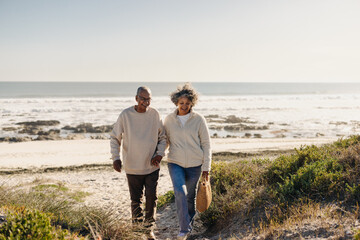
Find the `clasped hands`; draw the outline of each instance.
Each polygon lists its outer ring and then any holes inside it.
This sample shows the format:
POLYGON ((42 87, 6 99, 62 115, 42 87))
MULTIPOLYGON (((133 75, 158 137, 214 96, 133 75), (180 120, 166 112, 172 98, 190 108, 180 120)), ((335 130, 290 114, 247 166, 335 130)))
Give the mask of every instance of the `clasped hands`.
POLYGON ((157 167, 159 167, 159 165, 163 157, 159 155, 157 155, 151 159, 151 164, 157 167))
MULTIPOLYGON (((151 164, 157 167, 159 167, 159 165, 162 159, 162 156, 158 155, 157 155, 151 159, 151 164)), ((113 161, 113 167, 117 172, 121 172, 122 168, 122 164, 121 160, 117 160, 113 161)))

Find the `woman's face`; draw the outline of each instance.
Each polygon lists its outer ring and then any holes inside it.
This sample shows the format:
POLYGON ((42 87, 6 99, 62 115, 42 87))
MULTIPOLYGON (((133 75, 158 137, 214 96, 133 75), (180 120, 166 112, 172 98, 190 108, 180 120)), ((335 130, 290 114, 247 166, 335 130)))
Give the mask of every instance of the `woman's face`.
POLYGON ((188 114, 192 106, 191 101, 186 97, 180 97, 177 104, 178 110, 178 115, 184 115, 188 114))

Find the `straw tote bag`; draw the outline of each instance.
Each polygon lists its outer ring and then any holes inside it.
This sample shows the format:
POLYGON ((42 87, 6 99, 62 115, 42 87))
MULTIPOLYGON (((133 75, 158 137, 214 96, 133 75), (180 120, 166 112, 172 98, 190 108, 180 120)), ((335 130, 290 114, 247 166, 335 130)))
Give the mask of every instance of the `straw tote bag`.
POLYGON ((212 200, 212 195, 210 181, 210 176, 207 181, 206 178, 202 177, 199 183, 197 195, 196 200, 196 206, 197 210, 201 213, 207 210, 212 200))

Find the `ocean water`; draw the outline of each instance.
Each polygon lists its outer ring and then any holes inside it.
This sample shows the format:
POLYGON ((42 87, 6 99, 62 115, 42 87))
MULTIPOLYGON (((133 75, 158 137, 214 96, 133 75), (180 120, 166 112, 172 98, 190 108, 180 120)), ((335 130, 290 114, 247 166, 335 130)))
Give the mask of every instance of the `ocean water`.
MULTIPOLYGON (((325 137, 337 137, 358 134, 360 130, 360 83, 193 83, 193 85, 200 93, 199 103, 193 108, 205 116, 212 115, 212 119, 209 123, 210 133, 222 137, 229 136, 244 137, 246 133, 252 137, 259 136, 265 138, 280 137, 289 138, 300 137, 304 138, 325 137), (246 130, 224 130, 224 126, 237 125, 218 121, 232 115, 244 119, 253 127, 246 130)), ((16 122, 43 120, 60 120, 60 128, 66 125, 75 126, 81 123, 91 123, 95 126, 113 124, 123 109, 135 104, 135 93, 138 86, 147 85, 152 89, 153 99, 151 106, 157 108, 163 117, 175 110, 175 105, 169 100, 169 93, 175 90, 179 83, 71 83, 9 82, 0 82, 0 137, 17 135, 17 133, 2 130, 6 127, 16 126, 16 122)))
MULTIPOLYGON (((7 98, 44 98, 89 97, 130 97, 134 96, 137 88, 144 85, 150 87, 154 96, 168 96, 170 92, 174 91, 182 83, 170 82, 150 82, 146 83, 122 82, 65 82, 0 82, 0 99, 7 98)), ((191 84, 204 96, 233 96, 256 95, 292 95, 310 94, 314 95, 319 94, 360 94, 360 83, 242 83, 216 82, 200 83, 196 82, 191 84)))

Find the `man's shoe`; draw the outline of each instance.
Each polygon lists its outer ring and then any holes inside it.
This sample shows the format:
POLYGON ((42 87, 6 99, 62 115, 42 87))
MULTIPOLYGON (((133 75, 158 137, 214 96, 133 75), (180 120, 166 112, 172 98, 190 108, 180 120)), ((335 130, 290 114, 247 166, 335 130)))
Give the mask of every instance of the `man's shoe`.
POLYGON ((177 240, 186 240, 189 234, 189 232, 185 233, 181 232, 177 235, 177 240))
POLYGON ((150 240, 156 240, 156 237, 153 231, 150 231, 147 235, 147 239, 150 240))

